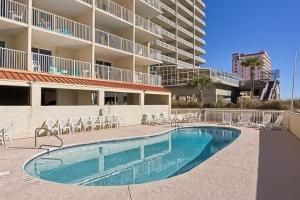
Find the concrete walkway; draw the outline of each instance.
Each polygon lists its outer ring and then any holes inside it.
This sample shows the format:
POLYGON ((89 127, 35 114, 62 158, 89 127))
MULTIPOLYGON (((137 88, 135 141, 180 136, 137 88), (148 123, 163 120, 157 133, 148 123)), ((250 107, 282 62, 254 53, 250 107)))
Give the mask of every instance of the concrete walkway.
MULTIPOLYGON (((296 200, 300 199, 300 141, 290 133, 285 131, 266 131, 260 132, 257 130, 246 128, 241 128, 242 133, 240 137, 230 145, 194 169, 184 174, 168 179, 146 184, 117 187, 88 187, 58 184, 34 178, 26 174, 23 170, 23 166, 26 160, 42 150, 33 149, 34 142, 33 138, 14 141, 13 145, 6 148, 0 147, 0 199, 48 199, 114 199, 143 200, 168 199, 172 200, 193 199, 225 199, 248 200, 246 199, 271 200, 296 200)), ((107 130, 96 133, 85 133, 63 136, 64 144, 75 144, 103 140, 153 134, 168 130, 171 127, 137 126, 107 130)), ((53 144, 58 143, 54 137, 44 137, 39 140, 41 144, 53 144)))

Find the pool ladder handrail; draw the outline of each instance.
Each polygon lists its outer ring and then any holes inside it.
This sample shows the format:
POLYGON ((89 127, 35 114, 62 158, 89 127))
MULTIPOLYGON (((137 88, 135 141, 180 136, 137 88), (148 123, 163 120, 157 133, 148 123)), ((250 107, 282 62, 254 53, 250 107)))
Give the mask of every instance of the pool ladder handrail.
MULTIPOLYGON (((64 144, 62 139, 56 134, 52 134, 52 133, 49 129, 44 127, 39 127, 41 128, 37 128, 35 131, 35 149, 41 149, 43 147, 55 147, 59 148, 63 147, 64 144), (37 145, 37 139, 39 135, 40 131, 42 131, 42 130, 51 133, 48 135, 52 136, 51 135, 57 138, 61 143, 60 145, 48 145, 44 144, 39 146, 38 148, 37 145)), ((47 149, 48 151, 50 150, 48 149, 47 149)))

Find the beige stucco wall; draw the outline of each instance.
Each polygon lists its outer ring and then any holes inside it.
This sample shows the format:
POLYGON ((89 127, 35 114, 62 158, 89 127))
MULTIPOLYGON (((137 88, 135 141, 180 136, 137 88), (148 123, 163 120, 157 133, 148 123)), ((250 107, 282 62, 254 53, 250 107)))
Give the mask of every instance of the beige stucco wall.
POLYGON ((289 131, 290 131, 300 139, 300 114, 290 112, 286 111, 288 112, 285 112, 285 117, 289 131))

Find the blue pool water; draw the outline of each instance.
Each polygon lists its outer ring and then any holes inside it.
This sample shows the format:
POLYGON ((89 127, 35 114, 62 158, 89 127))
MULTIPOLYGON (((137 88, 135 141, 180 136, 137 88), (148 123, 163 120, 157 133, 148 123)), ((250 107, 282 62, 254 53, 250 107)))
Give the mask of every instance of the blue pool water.
POLYGON ((142 138, 131 139, 96 143, 70 147, 57 150, 41 155, 30 161, 25 166, 25 171, 31 175, 38 178, 50 181, 67 184, 76 184, 90 186, 109 186, 138 184, 155 181, 172 177, 186 172, 197 166, 236 139, 241 134, 238 130, 226 128, 208 127, 196 127, 194 128, 186 128, 179 130, 173 131, 160 135, 142 138))

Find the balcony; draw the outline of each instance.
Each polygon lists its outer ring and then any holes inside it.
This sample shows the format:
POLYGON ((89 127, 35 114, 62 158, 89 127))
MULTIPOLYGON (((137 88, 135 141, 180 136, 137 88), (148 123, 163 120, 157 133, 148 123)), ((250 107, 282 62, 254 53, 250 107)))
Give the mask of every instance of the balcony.
POLYGON ((108 0, 95 0, 96 12, 96 25, 98 26, 102 26, 111 27, 116 29, 122 29, 133 25, 133 12, 130 10, 112 1, 108 0))
POLYGON ((20 28, 28 25, 27 24, 28 9, 27 5, 22 4, 15 1, 9 0, 2 0, 0 3, 1 8, 0 11, 0 18, 2 22, 1 23, 0 28, 3 29, 9 29, 20 28))
POLYGON ((174 22, 162 15, 160 15, 158 16, 152 20, 154 21, 154 19, 156 23, 160 24, 169 29, 175 28, 176 27, 176 23, 174 22))
POLYGON ((186 17, 193 18, 193 12, 191 11, 183 5, 178 2, 177 3, 178 7, 183 11, 184 11, 186 17))
POLYGON ((206 62, 207 61, 199 56, 195 56, 195 60, 197 64, 205 64, 206 62))
POLYGON ((95 65, 95 75, 96 79, 106 80, 122 82, 133 83, 145 84, 147 85, 160 86, 162 85, 161 80, 161 76, 154 75, 138 72, 134 72, 130 70, 127 70, 119 68, 111 67, 112 66, 95 65))
POLYGON ((198 4, 201 9, 205 9, 206 7, 205 3, 201 0, 197 0, 195 1, 197 6, 198 4))
POLYGON ((167 43, 163 42, 159 40, 155 40, 157 41, 153 41, 152 40, 151 45, 158 47, 156 48, 158 49, 165 52, 176 52, 176 47, 167 43))
POLYGON ((199 15, 200 18, 205 18, 206 16, 205 12, 200 8, 197 6, 195 6, 196 14, 197 17, 199 15))
POLYGON ((162 86, 162 80, 161 76, 149 74, 144 73, 140 72, 135 72, 135 82, 138 83, 147 85, 162 86))
POLYGON ((179 48, 177 48, 177 53, 178 51, 179 57, 180 57, 184 59, 193 59, 194 57, 195 56, 191 53, 186 51, 179 48))
POLYGON ((180 60, 178 60, 177 63, 180 67, 187 68, 193 68, 193 64, 188 63, 180 60))
POLYGON ((27 70, 27 53, 25 52, 12 49, 4 48, 0 48, 0 69, 4 69, 23 70, 27 70))
POLYGON ((204 41, 202 38, 201 38, 195 35, 195 41, 199 43, 201 44, 199 45, 206 45, 205 39, 204 41))
POLYGON ((176 14, 175 10, 174 10, 166 4, 162 3, 161 2, 163 11, 167 11, 163 13, 166 14, 167 14, 167 13, 172 15, 175 16, 176 16, 176 14))
POLYGON ((111 58, 112 57, 125 56, 133 54, 133 42, 124 38, 115 35, 110 33, 105 32, 100 30, 96 30, 95 33, 95 43, 98 44, 95 48, 96 53, 105 54, 106 54, 106 56, 111 58), (106 48, 109 47, 111 48, 106 48))
POLYGON ((195 30, 196 30, 196 34, 200 35, 200 37, 202 37, 206 36, 206 35, 205 31, 197 26, 194 26, 195 30))
POLYGON ((179 43, 180 46, 183 46, 189 48, 194 48, 194 47, 193 43, 190 42, 180 37, 177 38, 177 39, 179 43))
POLYGON ((205 24, 204 20, 201 19, 197 16, 195 16, 195 23, 198 25, 200 25, 198 26, 202 28, 206 26, 206 22, 205 24))
POLYGON ((172 33, 165 29, 162 29, 162 35, 166 37, 163 38, 166 40, 171 40, 169 39, 174 40, 176 39, 176 38, 175 34, 172 33))
POLYGON ((33 20, 32 22, 34 27, 33 31, 33 38, 38 42, 51 43, 51 45, 67 47, 81 46, 86 45, 91 43, 92 39, 92 28, 88 26, 72 20, 58 16, 48 12, 33 8, 33 20))
POLYGON ((181 22, 181 26, 182 26, 186 28, 193 28, 194 27, 193 23, 186 18, 181 15, 177 13, 178 20, 179 18, 182 23, 181 22))
POLYGON ((144 42, 150 41, 154 40, 159 39, 162 37, 162 28, 156 24, 147 19, 142 17, 138 15, 137 14, 135 18, 136 32, 136 36, 137 40, 144 42))
POLYGON ((142 65, 160 64, 162 63, 161 60, 161 52, 157 50, 149 48, 146 46, 141 45, 136 43, 135 46, 136 63, 142 65))
POLYGON ((162 61, 166 62, 167 63, 176 64, 176 59, 165 55, 162 55, 162 61))
POLYGON ((195 50, 197 55, 199 54, 200 55, 206 54, 206 50, 202 49, 201 47, 195 46, 195 50))
POLYGON ((79 77, 86 77, 90 78, 92 76, 91 63, 76 60, 57 57, 40 54, 36 53, 32 53, 32 67, 35 72, 45 73, 52 74, 68 76, 79 77))
POLYGON ((136 6, 136 10, 135 8, 137 14, 147 18, 152 18, 154 17, 162 14, 162 8, 160 0, 136 0, 135 2, 136 6))
POLYGON ((177 26, 178 31, 182 33, 183 35, 183 37, 189 36, 187 37, 193 37, 194 34, 188 30, 178 25, 177 26))

